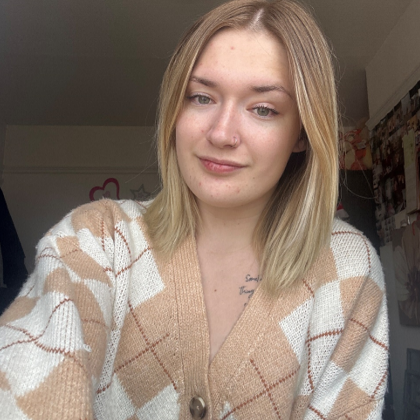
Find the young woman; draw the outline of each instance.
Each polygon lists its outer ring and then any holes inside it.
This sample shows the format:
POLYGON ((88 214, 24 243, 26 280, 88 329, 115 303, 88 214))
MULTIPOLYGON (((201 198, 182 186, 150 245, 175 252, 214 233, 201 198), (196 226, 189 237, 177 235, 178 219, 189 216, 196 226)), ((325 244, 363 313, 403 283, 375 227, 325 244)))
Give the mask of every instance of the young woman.
POLYGON ((364 236, 350 226, 333 219, 337 198, 337 116, 334 78, 329 48, 313 19, 301 6, 289 1, 240 0, 224 4, 197 21, 177 46, 164 78, 161 93, 157 139, 163 191, 150 203, 100 201, 75 210, 48 233, 38 246, 37 268, 0 322, 0 408, 5 418, 22 419, 285 419, 380 419, 387 374, 387 328, 385 294, 381 268, 374 250, 364 236))

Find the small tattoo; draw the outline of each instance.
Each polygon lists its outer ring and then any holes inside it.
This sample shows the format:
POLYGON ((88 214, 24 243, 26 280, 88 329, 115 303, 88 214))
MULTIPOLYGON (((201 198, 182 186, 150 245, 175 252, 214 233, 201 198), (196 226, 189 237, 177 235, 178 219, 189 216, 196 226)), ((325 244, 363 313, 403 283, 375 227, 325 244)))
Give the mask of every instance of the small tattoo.
POLYGON ((261 278, 259 274, 257 277, 251 277, 251 275, 249 274, 246 275, 246 280, 244 281, 248 282, 252 281, 259 282, 262 280, 262 276, 261 278))
MULTIPOLYGON (((255 290, 253 289, 246 289, 246 286, 243 286, 239 287, 239 295, 248 294, 248 302, 250 299, 253 295, 255 290)), ((244 305, 245 307, 247 304, 247 302, 245 302, 244 305)))
POLYGON ((246 289, 246 286, 242 286, 238 289, 240 289, 240 293, 239 293, 240 295, 245 294, 249 294, 248 299, 251 298, 254 292, 254 289, 248 290, 250 289, 246 289))
MULTIPOLYGON (((239 287, 239 295, 248 294, 248 301, 251 300, 250 299, 253 295, 255 291, 255 289, 246 289, 246 286, 243 286, 239 287)), ((251 277, 250 273, 249 275, 248 273, 245 278, 245 281, 248 282, 259 282, 263 279, 258 274, 257 277, 251 277)), ((244 302, 244 306, 246 306, 248 302, 244 302)))

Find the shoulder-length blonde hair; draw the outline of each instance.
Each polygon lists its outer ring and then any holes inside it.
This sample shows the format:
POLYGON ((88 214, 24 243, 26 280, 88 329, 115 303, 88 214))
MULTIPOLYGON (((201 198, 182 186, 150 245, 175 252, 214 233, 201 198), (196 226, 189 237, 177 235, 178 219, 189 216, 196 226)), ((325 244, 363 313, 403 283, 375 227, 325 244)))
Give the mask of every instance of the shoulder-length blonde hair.
POLYGON ((301 5, 289 0, 282 0, 271 2, 263 0, 235 0, 221 5, 198 20, 186 33, 176 48, 165 74, 161 88, 157 132, 158 159, 161 173, 162 189, 146 212, 145 219, 154 248, 158 254, 168 257, 187 236, 194 234, 200 220, 195 199, 181 176, 176 157, 175 140, 175 130, 177 119, 182 108, 190 76, 197 59, 212 36, 223 28, 262 30, 274 35, 286 50, 294 86, 296 99, 302 124, 302 136, 307 143, 306 152, 292 155, 273 195, 263 211, 254 233, 254 246, 260 261, 260 273, 263 277, 262 287, 274 293, 300 279, 304 276, 328 243, 337 202, 338 179, 337 112, 336 88, 330 48, 314 19, 301 5))

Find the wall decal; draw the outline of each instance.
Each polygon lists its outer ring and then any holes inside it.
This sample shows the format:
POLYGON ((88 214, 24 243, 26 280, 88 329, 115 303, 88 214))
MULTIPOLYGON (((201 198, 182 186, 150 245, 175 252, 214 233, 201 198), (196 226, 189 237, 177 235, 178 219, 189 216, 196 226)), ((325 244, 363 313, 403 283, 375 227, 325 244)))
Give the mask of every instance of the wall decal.
POLYGON ((137 201, 147 201, 150 197, 151 193, 147 192, 144 187, 144 184, 143 184, 136 190, 130 189, 130 190, 133 195, 133 199, 137 201))
POLYGON ((119 189, 120 189, 118 180, 114 178, 108 178, 103 183, 102 187, 96 186, 91 189, 89 193, 89 197, 91 201, 96 201, 102 198, 107 198, 119 200, 120 199, 119 194, 119 189))

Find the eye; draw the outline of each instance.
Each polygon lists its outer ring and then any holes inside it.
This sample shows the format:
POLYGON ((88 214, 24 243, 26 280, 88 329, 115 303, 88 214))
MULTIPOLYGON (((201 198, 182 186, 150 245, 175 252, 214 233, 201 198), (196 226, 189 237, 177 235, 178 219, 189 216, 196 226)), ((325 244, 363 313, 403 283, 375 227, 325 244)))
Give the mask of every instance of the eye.
POLYGON ((211 99, 208 96, 200 94, 196 94, 188 97, 188 99, 195 103, 199 105, 207 105, 211 103, 211 99))
POLYGON ((264 106, 260 105, 253 108, 253 109, 258 116, 263 117, 268 117, 273 114, 278 116, 278 112, 275 110, 266 106, 264 106))

